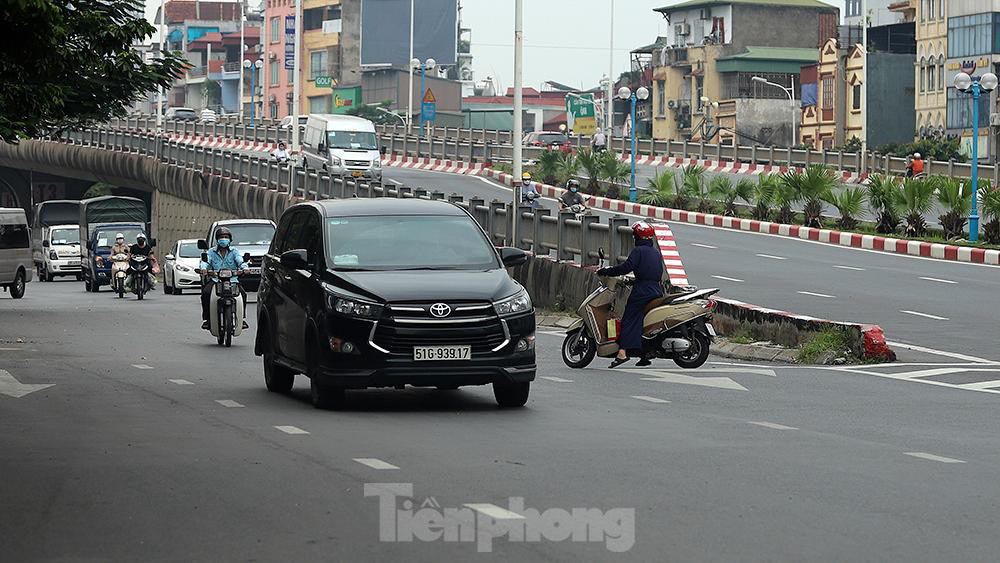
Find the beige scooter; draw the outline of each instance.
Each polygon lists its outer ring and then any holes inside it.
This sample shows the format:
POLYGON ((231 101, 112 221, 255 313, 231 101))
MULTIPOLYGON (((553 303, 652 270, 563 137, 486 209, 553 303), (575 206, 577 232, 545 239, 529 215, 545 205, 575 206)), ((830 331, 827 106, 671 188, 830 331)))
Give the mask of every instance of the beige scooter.
MULTIPOLYGON (((642 355, 650 359, 658 358, 671 359, 680 367, 692 369, 702 366, 708 358, 710 345, 716 334, 711 322, 711 311, 715 304, 707 298, 720 290, 687 287, 678 292, 668 294, 649 303, 643 322, 642 355)), ((609 277, 601 280, 606 282, 589 295, 577 310, 581 318, 568 328, 562 348, 563 361, 569 368, 585 368, 597 356, 610 358, 616 356, 619 349, 617 339, 621 331, 620 313, 613 308, 621 292, 631 285, 631 278, 609 277)))

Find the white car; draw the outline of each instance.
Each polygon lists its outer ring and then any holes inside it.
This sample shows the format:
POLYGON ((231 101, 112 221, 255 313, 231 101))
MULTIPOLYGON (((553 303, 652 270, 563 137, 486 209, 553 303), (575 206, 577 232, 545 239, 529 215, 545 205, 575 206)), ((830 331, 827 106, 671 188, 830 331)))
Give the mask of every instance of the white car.
POLYGON ((197 239, 183 239, 176 242, 169 253, 164 256, 165 261, 163 271, 164 279, 163 288, 165 294, 181 294, 184 289, 193 289, 200 290, 202 285, 201 275, 195 272, 201 262, 201 251, 197 246, 197 239))

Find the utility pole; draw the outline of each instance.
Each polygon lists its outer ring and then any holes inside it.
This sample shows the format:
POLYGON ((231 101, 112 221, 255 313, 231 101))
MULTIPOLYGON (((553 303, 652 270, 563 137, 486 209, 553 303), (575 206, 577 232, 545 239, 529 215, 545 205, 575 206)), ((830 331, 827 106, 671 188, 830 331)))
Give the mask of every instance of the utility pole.
POLYGON ((238 119, 242 124, 244 110, 243 106, 244 88, 244 68, 243 63, 245 59, 245 47, 244 22, 246 15, 246 5, 245 0, 241 0, 240 5, 241 10, 240 23, 240 42, 239 51, 240 55, 239 60, 238 67, 240 74, 238 86, 238 101, 237 105, 238 119))
POLYGON ((512 147, 513 193, 511 240, 507 242, 512 246, 519 246, 517 238, 518 208, 520 201, 522 178, 522 133, 523 129, 522 118, 522 67, 523 15, 523 0, 515 0, 514 64, 514 75, 513 128, 511 137, 512 147))
POLYGON ((613 104, 614 96, 613 89, 614 85, 613 72, 614 50, 614 23, 615 1, 611 0, 610 27, 609 64, 608 81, 606 97, 607 97, 607 111, 605 116, 606 134, 606 141, 605 145, 609 150, 612 146, 613 118, 613 104))
MULTIPOLYGON (((166 33, 165 14, 165 0, 160 0, 160 23, 159 27, 160 51, 159 56, 162 58, 165 54, 166 33)), ((162 129, 164 108, 163 107, 164 89, 161 85, 158 90, 157 112, 156 123, 158 129, 162 129)))
POLYGON ((861 105, 862 117, 861 155, 862 161, 860 172, 864 172, 867 166, 868 108, 867 102, 868 72, 868 0, 862 0, 863 31, 862 32, 863 53, 862 92, 862 101, 861 105))
POLYGON ((408 69, 408 94, 406 124, 407 129, 405 133, 410 134, 413 111, 412 105, 413 97, 413 66, 411 62, 414 58, 414 6, 415 0, 411 0, 410 5, 409 38, 409 58, 407 63, 408 69))
MULTIPOLYGON (((298 117, 300 113, 301 69, 301 37, 302 19, 301 0, 295 0, 294 6, 295 14, 295 22, 293 77, 293 114, 291 128, 292 132, 291 145, 293 155, 299 151, 299 134, 298 117)), ((294 172, 291 177, 294 179, 294 172)))

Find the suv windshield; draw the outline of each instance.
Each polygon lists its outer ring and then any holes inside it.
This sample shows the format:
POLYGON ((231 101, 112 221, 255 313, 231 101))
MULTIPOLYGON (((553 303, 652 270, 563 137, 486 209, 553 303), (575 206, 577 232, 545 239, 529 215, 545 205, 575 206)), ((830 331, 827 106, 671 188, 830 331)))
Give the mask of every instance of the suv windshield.
POLYGON ((110 248, 115 242, 115 236, 119 233, 123 233, 126 244, 132 245, 136 243, 137 235, 143 231, 136 228, 121 228, 119 229, 98 231, 97 238, 97 248, 110 248))
POLYGON ((56 245, 79 245, 79 229, 56 229, 51 232, 51 244, 56 245))
POLYGON ((328 262, 333 269, 356 270, 451 269, 466 270, 486 270, 500 267, 495 251, 473 220, 464 216, 363 216, 332 218, 328 220, 327 237, 328 262))
POLYGON ((182 243, 179 250, 179 257, 184 258, 200 258, 201 252, 198 248, 196 243, 182 243))
POLYGON ((269 224, 228 224, 223 225, 232 232, 233 237, 231 243, 233 246, 248 245, 269 245, 275 233, 275 227, 269 224))
POLYGON ((349 131, 330 131, 328 134, 328 148, 333 149, 377 150, 377 143, 375 134, 371 132, 349 131))

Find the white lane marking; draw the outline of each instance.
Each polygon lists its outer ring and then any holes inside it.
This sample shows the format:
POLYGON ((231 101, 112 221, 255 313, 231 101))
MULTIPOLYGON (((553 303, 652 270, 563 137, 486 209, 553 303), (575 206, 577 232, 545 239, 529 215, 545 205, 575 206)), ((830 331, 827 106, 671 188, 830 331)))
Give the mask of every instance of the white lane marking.
POLYGON ((775 423, 768 422, 762 421, 747 421, 749 424, 776 430, 798 430, 798 428, 775 423))
POLYGON ((849 270, 856 271, 866 271, 866 269, 864 268, 840 265, 835 265, 834 268, 849 270))
POLYGON ((983 363, 990 364, 997 363, 996 361, 958 353, 939 350, 935 349, 907 343, 892 341, 887 341, 887 344, 891 347, 901 348, 909 350, 948 357, 974 363, 983 363))
POLYGON ((947 368, 940 368, 926 369, 908 372, 895 373, 895 375, 911 379, 925 377, 929 377, 954 373, 958 373, 968 371, 966 368, 958 367, 951 367, 947 368))
POLYGON ((692 247, 693 246, 709 249, 717 249, 717 246, 710 245, 698 243, 691 243, 692 247))
POLYGON ((54 384, 27 384, 19 382, 10 372, 0 369, 0 395, 4 395, 15 398, 20 398, 32 393, 56 385, 54 384))
POLYGON ((150 370, 154 369, 153 367, 145 364, 132 364, 132 367, 142 370, 150 370))
POLYGON ((939 320, 946 321, 951 319, 939 316, 920 312, 908 310, 900 310, 900 312, 913 315, 931 319, 935 320, 939 320))
POLYGON ((632 398, 652 403, 662 404, 669 403, 671 401, 649 396, 639 395, 630 397, 632 398))
POLYGON ((948 284, 956 284, 959 282, 954 281, 936 278, 931 277, 927 277, 921 276, 919 279, 936 282, 948 284))
POLYGON ((185 379, 169 379, 169 381, 175 384, 180 385, 193 385, 195 384, 185 379))
POLYGON ((536 334, 542 334, 561 337, 565 336, 567 334, 564 332, 547 331, 543 330, 536 330, 536 334))
POLYGON ((0 351, 17 351, 22 350, 22 348, 10 347, 2 347, 4 348, 0 348, 0 351))
POLYGON ((558 377, 550 376, 540 376, 541 379, 543 379, 554 382, 561 383, 569 383, 574 381, 572 380, 566 379, 558 377))
POLYGON ((466 503, 463 505, 491 518, 498 520, 507 520, 524 519, 525 517, 521 515, 503 508, 491 503, 466 503))
POLYGON ((836 299, 836 296, 825 294, 806 291, 797 291, 797 293, 805 295, 818 297, 825 298, 836 299))
POLYGON ((391 470, 400 469, 397 466, 376 458, 353 458, 353 461, 377 470, 391 470))
POLYGON ((783 257, 765 254, 761 254, 759 253, 755 255, 759 257, 766 258, 780 260, 785 260, 788 258, 783 257))
POLYGON ((402 182, 389 178, 385 178, 386 180, 387 181, 392 183, 397 186, 402 185, 402 182))
POLYGON ((922 459, 946 463, 966 463, 965 461, 953 458, 945 457, 923 452, 904 452, 906 455, 922 459))
POLYGON ((1000 380, 988 380, 990 381, 985 381, 963 384, 959 384, 956 386, 963 389, 976 390, 995 389, 1000 387, 1000 380))
POLYGON ((734 282, 741 283, 745 281, 741 279, 740 279, 723 276, 716 275, 712 275, 711 277, 717 279, 734 282))
POLYGON ((697 377, 684 374, 666 371, 652 370, 642 370, 630 369, 628 370, 621 370, 646 376, 641 380, 656 382, 682 384, 717 388, 721 389, 740 390, 746 391, 746 388, 728 377, 697 377))
POLYGON ((285 425, 274 426, 274 428, 287 434, 296 435, 302 435, 309 434, 309 432, 295 426, 285 425))
POLYGON ((231 400, 216 400, 217 403, 225 407, 230 408, 242 408, 245 406, 237 401, 231 400))

